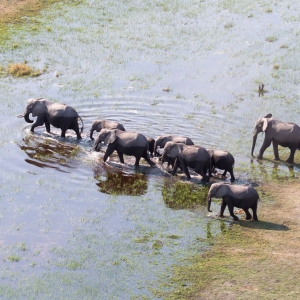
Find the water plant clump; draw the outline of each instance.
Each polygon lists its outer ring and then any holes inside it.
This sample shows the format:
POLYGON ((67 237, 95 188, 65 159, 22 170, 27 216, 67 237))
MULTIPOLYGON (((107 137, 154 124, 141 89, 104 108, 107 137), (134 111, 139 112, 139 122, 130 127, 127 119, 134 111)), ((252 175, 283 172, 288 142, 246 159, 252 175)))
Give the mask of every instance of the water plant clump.
POLYGON ((28 65, 25 63, 13 63, 15 64, 10 64, 7 68, 7 73, 11 74, 14 77, 33 77, 40 76, 41 74, 41 72, 32 68, 28 65))

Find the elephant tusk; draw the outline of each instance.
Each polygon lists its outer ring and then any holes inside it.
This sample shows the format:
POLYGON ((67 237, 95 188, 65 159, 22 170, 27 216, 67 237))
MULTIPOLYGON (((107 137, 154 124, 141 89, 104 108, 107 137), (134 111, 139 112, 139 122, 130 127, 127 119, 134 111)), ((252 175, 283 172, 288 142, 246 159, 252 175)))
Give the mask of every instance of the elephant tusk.
POLYGON ((22 114, 16 116, 19 118, 23 118, 24 116, 25 115, 20 115, 22 114))

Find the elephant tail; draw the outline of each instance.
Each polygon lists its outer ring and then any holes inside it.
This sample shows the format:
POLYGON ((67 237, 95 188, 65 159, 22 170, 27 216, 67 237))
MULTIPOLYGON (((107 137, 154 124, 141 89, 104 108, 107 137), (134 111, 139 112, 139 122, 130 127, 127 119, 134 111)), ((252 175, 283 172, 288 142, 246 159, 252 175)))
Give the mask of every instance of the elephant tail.
POLYGON ((84 126, 82 118, 78 115, 78 116, 81 121, 82 125, 81 129, 81 133, 83 133, 84 126))

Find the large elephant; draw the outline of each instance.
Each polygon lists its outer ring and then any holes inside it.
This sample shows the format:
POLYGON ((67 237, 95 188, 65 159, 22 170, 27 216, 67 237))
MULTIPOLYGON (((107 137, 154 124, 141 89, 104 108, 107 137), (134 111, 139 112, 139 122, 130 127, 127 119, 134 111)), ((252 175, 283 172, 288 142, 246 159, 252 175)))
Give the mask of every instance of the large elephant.
POLYGON ((157 147, 164 148, 166 143, 170 141, 177 143, 182 143, 188 145, 194 145, 193 141, 190 138, 181 136, 165 135, 164 136, 160 136, 155 140, 154 149, 154 156, 160 156, 160 155, 157 151, 157 147))
POLYGON ((96 129, 96 132, 100 132, 102 128, 103 129, 118 129, 124 131, 125 131, 125 129, 123 125, 117 122, 103 119, 100 119, 93 121, 90 131, 90 139, 93 140, 94 140, 93 135, 93 133, 96 129))
POLYGON ((257 205, 259 200, 259 196, 257 192, 253 187, 240 185, 234 185, 223 183, 215 183, 211 185, 209 190, 207 200, 208 198, 208 211, 211 212, 210 208, 211 204, 211 200, 214 196, 214 198, 222 198, 220 213, 220 217, 224 216, 223 214, 227 204, 230 214, 236 222, 238 219, 238 217, 234 215, 233 209, 234 207, 241 208, 245 211, 246 215, 246 220, 250 220, 252 217, 248 210, 250 207, 253 212, 253 219, 257 221, 258 220, 257 215, 257 205))
POLYGON ((23 115, 19 115, 18 117, 24 117, 25 121, 29 123, 33 123, 34 121, 28 118, 31 112, 33 117, 37 117, 36 121, 31 127, 31 132, 34 132, 34 130, 37 126, 41 126, 45 124, 47 133, 50 133, 50 124, 55 127, 61 129, 61 137, 65 137, 65 134, 68 129, 71 129, 75 131, 78 139, 81 139, 81 135, 79 131, 78 118, 81 120, 82 123, 81 134, 83 130, 83 123, 81 118, 75 110, 71 107, 64 104, 51 102, 43 98, 32 98, 34 99, 29 99, 23 115))
POLYGON ((232 182, 235 181, 235 177, 233 173, 233 169, 235 161, 233 156, 232 155, 232 154, 227 151, 221 150, 215 150, 209 149, 207 150, 210 155, 211 159, 211 171, 214 172, 215 168, 219 169, 224 170, 222 176, 226 176, 227 171, 230 173, 232 182))
POLYGON ((205 148, 193 145, 186 145, 182 143, 170 142, 166 143, 165 147, 164 147, 161 159, 161 164, 168 161, 168 164, 172 164, 174 159, 175 160, 172 172, 170 174, 175 175, 177 169, 180 165, 189 180, 191 178, 188 169, 188 167, 195 170, 195 172, 201 175, 203 181, 209 181, 210 171, 210 156, 205 148), (206 175, 208 170, 209 176, 206 175))
POLYGON ((147 161, 150 166, 154 166, 156 164, 150 160, 148 156, 148 142, 145 136, 139 133, 123 131, 118 129, 111 129, 113 130, 106 129, 102 129, 99 134, 94 143, 93 149, 96 151, 99 143, 104 142, 104 144, 108 144, 103 160, 105 162, 110 155, 116 150, 118 154, 121 163, 125 163, 124 162, 123 154, 130 156, 134 156, 136 159, 135 166, 139 166, 139 162, 142 157, 147 161))
POLYGON ((287 147, 290 149, 290 154, 286 162, 293 163, 295 151, 300 148, 300 127, 294 123, 288 122, 283 122, 272 118, 272 114, 268 114, 265 116, 257 120, 255 126, 254 130, 252 147, 251 154, 253 156, 255 146, 258 133, 265 132, 265 138, 262 146, 259 152, 258 158, 261 159, 263 158, 263 154, 266 148, 270 146, 271 142, 273 143, 274 159, 279 161, 278 146, 287 147))

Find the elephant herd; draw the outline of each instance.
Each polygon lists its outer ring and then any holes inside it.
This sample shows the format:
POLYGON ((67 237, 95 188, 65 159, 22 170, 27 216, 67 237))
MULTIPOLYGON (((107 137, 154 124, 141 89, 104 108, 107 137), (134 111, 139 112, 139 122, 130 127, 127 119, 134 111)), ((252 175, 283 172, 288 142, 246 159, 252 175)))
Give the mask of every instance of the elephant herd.
MULTIPOLYGON (((140 159, 143 158, 152 168, 156 164, 150 159, 150 155, 158 157, 162 165, 167 161, 168 167, 172 166, 171 174, 175 175, 178 168, 182 170, 188 179, 190 179, 189 169, 192 169, 202 177, 202 181, 208 182, 211 175, 217 169, 224 170, 223 177, 228 171, 231 176, 231 182, 236 181, 233 173, 234 157, 227 151, 206 149, 200 146, 195 145, 190 138, 178 136, 159 136, 156 140, 146 137, 140 133, 126 131, 123 125, 117 122, 106 120, 95 120, 92 124, 90 131, 90 139, 94 140, 93 135, 94 131, 99 132, 93 147, 93 151, 99 151, 99 146, 102 142, 108 146, 103 158, 104 163, 113 152, 117 152, 120 162, 124 163, 124 155, 135 156, 135 166, 139 166, 140 159), (162 154, 157 150, 162 148, 162 154)), ((46 131, 50 134, 50 125, 61 129, 61 137, 65 137, 66 130, 71 129, 75 131, 77 139, 81 139, 81 134, 83 130, 83 121, 76 111, 68 105, 57 103, 53 103, 43 98, 28 99, 24 114, 17 117, 24 117, 25 121, 32 124, 30 131, 34 132, 35 127, 45 125, 46 131), (30 113, 37 118, 35 122, 28 117, 30 113), (79 131, 78 119, 82 125, 79 131)), ((257 136, 259 132, 265 132, 265 139, 257 157, 262 159, 264 151, 273 143, 274 159, 279 160, 278 145, 289 148, 291 152, 287 162, 293 163, 295 151, 300 148, 300 127, 294 123, 282 122, 272 118, 272 114, 268 114, 256 121, 253 137, 251 155, 253 155, 257 136)), ((208 194, 208 211, 210 211, 211 198, 222 198, 220 217, 223 217, 224 209, 228 206, 229 211, 234 220, 238 220, 233 211, 233 207, 242 208, 245 212, 247 220, 253 219, 248 209, 252 209, 254 220, 258 220, 256 211, 259 198, 257 191, 253 188, 248 186, 223 183, 213 183, 210 188, 208 194)))

